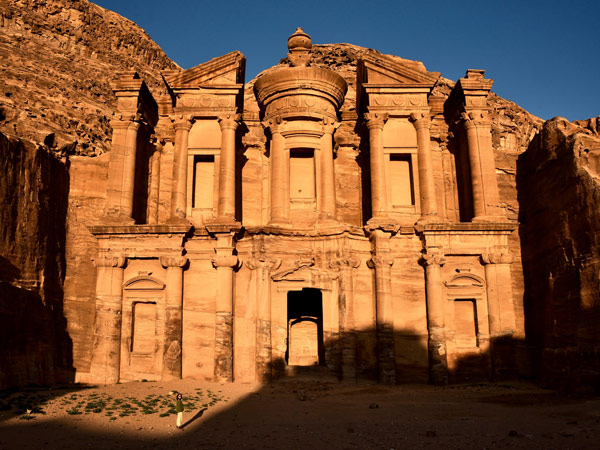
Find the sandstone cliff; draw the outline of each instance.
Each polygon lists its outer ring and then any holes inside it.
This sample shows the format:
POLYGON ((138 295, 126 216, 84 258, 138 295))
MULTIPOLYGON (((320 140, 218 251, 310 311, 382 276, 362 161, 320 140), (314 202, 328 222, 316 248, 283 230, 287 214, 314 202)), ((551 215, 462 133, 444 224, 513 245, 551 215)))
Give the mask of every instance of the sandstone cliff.
MULTIPOLYGON (((92 174, 106 169, 106 157, 89 159, 110 150, 111 130, 109 120, 116 103, 109 84, 117 71, 136 69, 155 93, 162 89, 160 70, 178 68, 146 34, 132 22, 84 0, 11 0, 0 4, 0 132, 35 142, 45 142, 51 150, 0 138, 0 163, 2 170, 0 206, 1 230, 0 261, 3 266, 0 324, 11 323, 17 328, 6 327, 0 338, 4 356, 0 364, 17 368, 0 381, 0 386, 52 378, 50 367, 59 367, 62 374, 70 371, 69 339, 64 333, 62 303, 65 266, 81 264, 88 277, 80 280, 90 292, 94 291, 90 239, 86 226, 96 207, 102 208, 102 193, 97 193, 97 202, 86 205, 88 216, 78 212, 89 194, 69 185, 69 164, 61 155, 77 155, 78 164, 92 174), (73 219, 69 222, 76 235, 72 241, 82 240, 81 248, 74 244, 65 258, 67 194, 73 219), (14 309, 14 299, 25 299, 14 309), (38 355, 26 360, 23 354, 38 355)), ((528 328, 537 345, 548 349, 543 364, 557 366, 563 356, 550 356, 579 346, 579 342, 599 342, 584 314, 592 310, 597 324, 597 308, 589 298, 599 298, 593 275, 600 227, 594 207, 598 168, 590 145, 591 156, 578 156, 578 142, 599 133, 599 118, 578 122, 581 128, 559 121, 547 122, 541 137, 530 144, 544 122, 508 100, 493 95, 488 99, 492 110, 494 151, 500 194, 509 220, 523 220, 520 232, 511 237, 511 252, 517 257, 512 267, 516 303, 522 302, 524 281, 520 263, 521 246, 525 249, 528 328), (566 325, 557 330, 554 320, 566 325), (546 267, 545 258, 550 257, 551 264, 546 267)), ((329 67, 347 79, 349 90, 342 111, 350 114, 355 107, 356 62, 364 54, 379 54, 373 50, 347 44, 314 45, 311 64, 329 67)), ((455 83, 442 77, 433 91, 435 96, 446 98, 455 83)), ((245 110, 258 111, 252 88, 255 80, 246 82, 245 110)), ((400 62, 424 71, 423 63, 389 56, 400 62)), ((442 145, 448 136, 434 135, 442 145)), ((526 321, 521 313, 517 320, 526 321)), ((93 318, 92 310, 84 312, 93 318)))
POLYGON ((0 389, 12 386, 33 383, 37 384, 68 381, 72 380, 72 351, 63 314, 63 299, 62 286, 65 274, 66 209, 69 186, 68 164, 66 160, 59 160, 47 149, 8 138, 0 133, 0 231, 0 389))
POLYGON ((600 138, 589 130, 571 123, 561 117, 545 122, 543 129, 519 160, 518 190, 521 208, 520 215, 525 281, 525 300, 528 338, 535 347, 536 365, 539 373, 546 384, 567 389, 600 391, 600 284, 598 278, 600 267, 600 163, 600 138))
POLYGON ((36 142, 44 142, 58 151, 73 154, 97 155, 110 149, 111 131, 109 120, 117 103, 109 84, 117 71, 136 69, 154 91, 162 86, 160 70, 179 68, 146 33, 134 23, 111 11, 106 10, 85 0, 10 0, 0 3, 0 131, 36 142))

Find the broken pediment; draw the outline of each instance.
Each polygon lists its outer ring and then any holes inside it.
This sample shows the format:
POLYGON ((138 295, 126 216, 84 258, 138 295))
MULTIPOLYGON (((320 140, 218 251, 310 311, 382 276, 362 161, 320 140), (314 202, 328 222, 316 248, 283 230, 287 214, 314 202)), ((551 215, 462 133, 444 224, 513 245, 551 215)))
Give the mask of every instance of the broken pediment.
POLYGON ((125 290, 161 290, 165 288, 165 284, 159 280, 155 278, 146 276, 139 276, 133 278, 129 280, 122 285, 125 290))
POLYGON ((272 280, 275 282, 300 282, 312 287, 322 287, 326 289, 330 288, 330 284, 332 280, 337 279, 338 275, 337 273, 333 273, 323 269, 314 267, 315 261, 313 259, 296 261, 295 266, 282 270, 271 275, 272 280))
POLYGON ((420 70, 415 64, 403 63, 384 55, 365 55, 358 61, 358 79, 360 84, 391 86, 403 85, 407 86, 432 87, 436 83, 440 76, 440 72, 429 72, 424 69, 420 70))
POLYGON ((240 51, 235 51, 225 55, 211 59, 210 61, 200 64, 192 68, 180 71, 173 71, 163 72, 164 80, 172 90, 184 89, 191 89, 205 87, 218 87, 235 85, 244 83, 245 71, 245 57, 240 51))

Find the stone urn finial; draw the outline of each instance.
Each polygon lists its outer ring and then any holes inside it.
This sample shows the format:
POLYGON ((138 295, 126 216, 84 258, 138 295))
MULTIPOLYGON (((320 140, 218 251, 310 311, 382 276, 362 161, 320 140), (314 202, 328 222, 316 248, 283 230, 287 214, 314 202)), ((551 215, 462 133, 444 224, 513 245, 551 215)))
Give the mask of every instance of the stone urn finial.
POLYGON ((288 47, 289 51, 288 56, 291 66, 307 66, 310 58, 310 52, 312 45, 311 37, 302 30, 302 28, 298 27, 295 32, 288 39, 288 47))

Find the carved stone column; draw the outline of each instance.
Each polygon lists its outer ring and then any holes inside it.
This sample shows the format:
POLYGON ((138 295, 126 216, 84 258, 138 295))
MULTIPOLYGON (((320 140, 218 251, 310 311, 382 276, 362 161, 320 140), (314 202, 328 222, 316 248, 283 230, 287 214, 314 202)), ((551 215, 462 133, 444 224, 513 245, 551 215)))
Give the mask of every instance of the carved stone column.
POLYGON ((256 309, 257 313, 256 324, 256 347, 255 364, 256 376, 258 381, 266 382, 272 380, 272 353, 271 330, 271 313, 270 272, 277 269, 281 264, 281 260, 275 259, 270 259, 263 256, 249 260, 246 264, 248 268, 254 271, 253 276, 256 280, 256 309))
POLYGON ((119 382, 120 370, 120 359, 123 287, 124 268, 126 260, 120 256, 99 257, 95 262, 97 269, 94 342, 92 348, 90 372, 91 379, 95 382, 106 384, 113 384, 119 382))
POLYGON ((285 139, 281 133, 283 126, 280 118, 275 118, 269 121, 267 125, 271 132, 271 144, 270 148, 271 170, 271 218, 270 223, 275 224, 285 224, 289 222, 289 191, 288 168, 289 162, 285 150, 285 139))
POLYGON ((231 222, 235 221, 235 133, 238 126, 239 115, 229 114, 219 118, 219 124, 222 132, 220 166, 219 180, 217 220, 222 221, 231 222))
POLYGON ((485 271, 490 339, 490 345, 492 372, 493 376, 497 375, 501 370, 506 368, 507 364, 502 355, 500 349, 503 343, 507 344, 512 338, 515 331, 515 317, 510 269, 510 265, 513 260, 512 255, 508 253, 489 253, 481 255, 481 259, 485 271))
POLYGON ((335 176, 333 156, 333 135, 336 125, 333 120, 326 118, 323 125, 324 135, 322 138, 322 146, 320 154, 321 160, 321 187, 322 191, 320 194, 321 199, 320 204, 320 211, 323 219, 335 219, 336 211, 335 180, 335 176))
POLYGON ((369 132, 370 154, 371 197, 371 201, 372 217, 378 217, 387 216, 388 203, 385 170, 385 160, 383 144, 383 128, 388 117, 388 114, 374 113, 366 113, 365 118, 369 132))
POLYGON ((393 329, 392 289, 391 284, 391 267, 394 262, 390 255, 389 242, 390 235, 381 230, 375 230, 370 234, 373 245, 372 257, 367 262, 368 267, 375 270, 376 304, 376 324, 378 371, 378 378, 381 383, 390 384, 396 384, 395 352, 393 329))
POLYGON ((412 113, 409 120, 413 123, 417 133, 417 144, 418 166, 420 194, 421 216, 437 216, 437 211, 432 156, 430 148, 430 126, 431 124, 429 116, 422 113, 412 113))
POLYGON ((233 280, 233 271, 238 265, 238 257, 234 254, 233 235, 218 235, 215 253, 212 263, 217 271, 217 285, 215 331, 215 364, 214 373, 216 381, 233 381, 233 280))
POLYGON ((182 346, 183 280, 183 270, 188 262, 188 258, 183 256, 176 257, 161 257, 160 262, 167 270, 165 309, 165 337, 163 361, 162 380, 180 379, 182 376, 182 346))
POLYGON ((112 120, 111 125, 113 129, 113 133, 107 193, 106 216, 115 217, 125 222, 133 222, 132 214, 133 210, 138 132, 140 125, 140 116, 136 115, 127 120, 112 120))
POLYGON ((176 121, 174 125, 175 130, 174 147, 173 176, 173 180, 171 206, 171 215, 170 222, 178 222, 186 218, 187 198, 187 183, 188 143, 190 130, 194 121, 191 116, 180 116, 176 121))
POLYGON ((487 220, 491 217, 501 218, 502 214, 499 207, 499 197, 491 137, 491 121, 486 113, 482 112, 475 113, 465 113, 461 115, 467 135, 467 142, 472 184, 474 216, 473 220, 487 220))
POLYGON ((342 379, 347 380, 355 380, 357 375, 356 354, 356 330, 354 317, 355 315, 353 278, 353 269, 357 268, 360 264, 360 260, 352 256, 346 256, 329 261, 329 267, 340 270, 339 309, 339 325, 340 331, 342 352, 341 359, 341 371, 342 379))
POLYGON ((155 143, 155 151, 152 157, 151 168, 151 173, 148 204, 148 215, 147 222, 150 224, 154 224, 158 223, 158 210, 160 186, 160 163, 161 155, 164 145, 162 140, 155 143))
POLYGON ((426 283, 427 310, 428 332, 428 343, 429 371, 430 383, 438 385, 444 385, 448 383, 448 367, 446 347, 445 324, 445 313, 441 274, 440 268, 445 262, 445 258, 440 253, 429 250, 422 255, 421 264, 425 267, 426 283))

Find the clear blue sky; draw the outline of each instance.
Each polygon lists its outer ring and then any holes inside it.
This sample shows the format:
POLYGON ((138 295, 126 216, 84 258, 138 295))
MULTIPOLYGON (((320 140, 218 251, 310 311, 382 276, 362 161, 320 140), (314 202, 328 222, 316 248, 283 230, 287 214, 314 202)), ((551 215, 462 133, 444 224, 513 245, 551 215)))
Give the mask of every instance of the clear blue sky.
POLYGON ((584 119, 600 115, 600 0, 571 0, 437 1, 377 1, 348 0, 341 2, 305 0, 301 1, 221 0, 206 1, 158 0, 96 0, 98 5, 117 12, 141 26, 162 48, 168 56, 185 69, 234 50, 240 50, 247 58, 246 80, 250 80, 260 71, 277 63, 287 52, 287 38, 299 25, 312 37, 313 43, 351 43, 410 59, 423 61, 428 70, 441 72, 443 76, 455 80, 464 75, 467 68, 485 69, 487 76, 495 80, 493 90, 499 95, 514 102, 543 119, 561 115, 569 120, 584 119))

